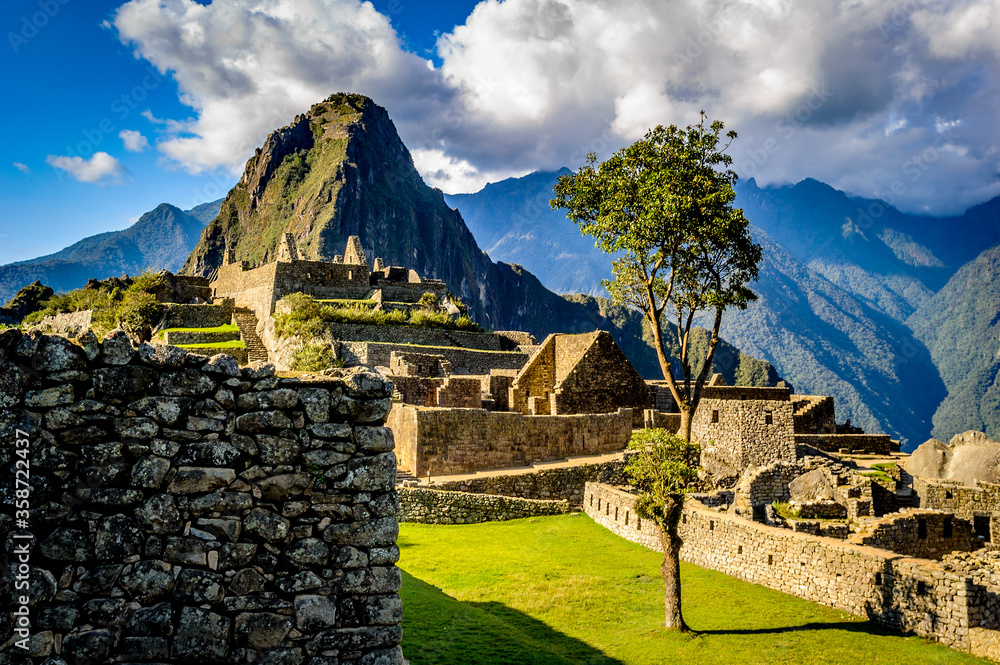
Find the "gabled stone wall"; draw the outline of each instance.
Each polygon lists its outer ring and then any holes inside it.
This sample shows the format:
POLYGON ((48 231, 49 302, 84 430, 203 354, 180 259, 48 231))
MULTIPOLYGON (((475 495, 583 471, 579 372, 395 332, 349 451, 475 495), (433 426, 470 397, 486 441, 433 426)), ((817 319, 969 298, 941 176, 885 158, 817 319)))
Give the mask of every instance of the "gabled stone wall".
POLYGON ((706 389, 706 395, 699 404, 692 423, 692 441, 702 445, 704 467, 719 476, 734 475, 752 466, 761 466, 777 461, 792 461, 796 460, 793 408, 788 389, 727 388, 706 389), (760 397, 773 397, 777 399, 764 399, 760 397))
POLYGON ((0 331, 0 464, 11 469, 17 459, 31 467, 28 525, 14 524, 14 481, 0 488, 0 530, 14 543, 31 545, 24 561, 30 584, 24 591, 14 584, 15 566, 3 568, 2 659, 33 663, 109 663, 113 662, 339 664, 402 663, 397 535, 397 504, 392 434, 382 424, 390 406, 391 383, 362 369, 316 380, 276 377, 270 364, 239 368, 230 356, 200 357, 170 347, 132 346, 120 330, 99 343, 90 335, 79 346, 62 337, 0 331), (26 651, 9 641, 22 605, 28 618, 26 651))

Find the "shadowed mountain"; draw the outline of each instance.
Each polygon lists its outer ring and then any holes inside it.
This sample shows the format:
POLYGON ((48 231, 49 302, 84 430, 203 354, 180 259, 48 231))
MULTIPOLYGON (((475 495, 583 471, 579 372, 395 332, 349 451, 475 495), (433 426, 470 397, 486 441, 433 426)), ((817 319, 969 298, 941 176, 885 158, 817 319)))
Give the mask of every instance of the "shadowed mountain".
POLYGON ((206 222, 217 214, 221 200, 201 205, 189 211, 184 211, 165 203, 146 213, 132 226, 121 231, 108 232, 88 237, 55 253, 30 260, 0 266, 0 302, 4 302, 25 285, 38 280, 58 291, 65 291, 81 287, 91 278, 101 279, 126 273, 135 275, 145 269, 177 271, 195 245, 206 222))

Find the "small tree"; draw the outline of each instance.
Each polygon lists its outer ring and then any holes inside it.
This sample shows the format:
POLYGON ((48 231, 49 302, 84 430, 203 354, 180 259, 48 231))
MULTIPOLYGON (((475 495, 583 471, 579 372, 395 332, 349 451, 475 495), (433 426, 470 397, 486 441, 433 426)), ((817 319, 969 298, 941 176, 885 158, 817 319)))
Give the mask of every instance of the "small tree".
POLYGON ((639 493, 634 510, 639 517, 654 522, 658 527, 662 551, 664 556, 661 571, 665 587, 665 627, 683 632, 689 630, 682 617, 679 554, 682 543, 678 530, 685 493, 697 487, 700 447, 664 429, 647 429, 634 431, 628 447, 629 453, 625 472, 639 493))
POLYGON ((619 151, 598 166, 593 152, 578 173, 559 177, 551 207, 568 209, 567 216, 606 253, 620 255, 612 264, 614 279, 602 281, 616 304, 634 307, 643 312, 650 325, 660 367, 681 413, 680 433, 690 441, 692 420, 713 362, 723 310, 733 305, 742 309, 757 296, 746 286, 758 276, 761 248, 750 239, 749 224, 741 210, 732 208, 737 175, 727 168, 733 161, 725 152, 737 133, 727 132, 728 144, 719 146, 724 125, 719 120, 707 125, 704 111, 699 124, 682 129, 659 126, 647 133, 645 138, 619 151), (703 313, 714 315, 707 355, 697 377, 693 377, 689 346, 695 317, 703 313), (674 313, 683 383, 675 380, 661 325, 666 311, 674 313))
POLYGON ((141 290, 131 291, 126 292, 118 311, 118 320, 122 327, 129 332, 137 336, 140 342, 150 340, 152 328, 156 326, 163 314, 165 308, 154 295, 141 290))

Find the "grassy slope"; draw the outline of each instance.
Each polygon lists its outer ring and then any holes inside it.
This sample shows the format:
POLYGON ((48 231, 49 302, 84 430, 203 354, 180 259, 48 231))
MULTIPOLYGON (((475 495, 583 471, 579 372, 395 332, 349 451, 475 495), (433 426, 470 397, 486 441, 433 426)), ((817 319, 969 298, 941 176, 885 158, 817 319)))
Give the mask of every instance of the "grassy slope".
POLYGON ((611 534, 584 515, 461 526, 400 525, 401 568, 405 571, 402 594, 404 609, 404 654, 414 665, 443 664, 512 665, 524 663, 730 664, 773 663, 867 663, 911 665, 922 663, 976 663, 985 662, 916 637, 903 637, 851 615, 689 565, 682 567, 685 618, 700 636, 671 635, 659 627, 663 614, 663 590, 658 568, 661 556, 611 534))

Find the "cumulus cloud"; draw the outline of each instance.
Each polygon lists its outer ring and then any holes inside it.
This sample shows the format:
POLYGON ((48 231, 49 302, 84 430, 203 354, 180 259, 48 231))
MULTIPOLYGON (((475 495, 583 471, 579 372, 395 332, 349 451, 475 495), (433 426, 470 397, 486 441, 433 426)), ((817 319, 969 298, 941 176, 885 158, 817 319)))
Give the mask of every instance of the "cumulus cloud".
POLYGON ((30 173, 31 171, 30 167, 22 163, 18 162, 13 162, 13 166, 23 173, 30 173))
POLYGON ((221 166, 237 173, 270 131, 286 123, 313 104, 338 91, 363 92, 388 108, 395 121, 403 127, 429 113, 442 112, 451 93, 425 60, 404 51, 387 18, 376 11, 370 3, 350 0, 219 0, 206 7, 191 0, 132 0, 117 10, 113 23, 123 41, 133 44, 137 53, 163 72, 171 71, 181 91, 181 99, 196 111, 195 119, 166 125, 166 136, 157 146, 167 156, 194 173, 221 166))
POLYGON ((403 49, 387 18, 359 0, 216 0, 206 7, 189 0, 131 0, 117 11, 113 22, 121 38, 162 71, 172 71, 194 119, 168 121, 159 150, 192 172, 224 166, 236 172, 269 132, 335 90, 367 93, 389 110, 426 181, 450 192, 474 190, 489 180, 539 169, 580 166, 589 151, 604 157, 659 124, 695 122, 702 108, 741 134, 732 151, 737 171, 766 185, 814 177, 858 195, 883 197, 910 211, 952 212, 1000 193, 1000 127, 994 120, 1000 101, 1000 46, 997 40, 1000 0, 889 0, 858 0, 823 3, 762 0, 483 0, 462 25, 437 40, 441 69, 403 49))
POLYGON ((127 174, 127 171, 118 160, 105 152, 96 152, 89 160, 76 156, 66 156, 48 155, 46 161, 49 165, 68 173, 75 179, 81 182, 101 184, 117 184, 122 182, 127 174))
POLYGON ((123 142, 125 149, 131 152, 142 152, 150 146, 148 139, 140 132, 135 130, 122 130, 119 135, 123 142))

